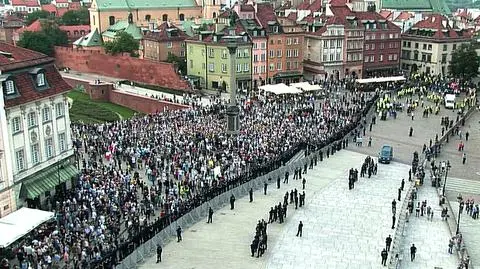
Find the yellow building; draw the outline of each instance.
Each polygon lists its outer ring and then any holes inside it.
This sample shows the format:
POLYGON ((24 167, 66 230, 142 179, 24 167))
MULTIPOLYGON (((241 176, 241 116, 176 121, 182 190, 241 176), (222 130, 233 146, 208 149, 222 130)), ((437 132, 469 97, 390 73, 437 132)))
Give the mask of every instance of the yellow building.
POLYGON ((133 20, 135 24, 141 27, 148 28, 150 24, 159 25, 163 22, 167 21, 176 23, 186 20, 201 18, 212 18, 217 15, 225 0, 132 0, 93 0, 90 9, 90 16, 91 30, 97 29, 101 34, 110 26, 119 21, 126 20, 129 13, 133 13, 133 20))

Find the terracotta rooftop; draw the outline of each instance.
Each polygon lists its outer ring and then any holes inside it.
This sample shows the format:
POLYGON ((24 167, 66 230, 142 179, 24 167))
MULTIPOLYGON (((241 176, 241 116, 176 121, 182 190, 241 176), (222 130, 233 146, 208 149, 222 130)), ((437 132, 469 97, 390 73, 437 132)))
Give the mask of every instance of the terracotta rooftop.
POLYGON ((411 13, 404 11, 402 12, 393 20, 398 21, 405 21, 411 19, 413 17, 414 17, 411 13))
POLYGON ((442 15, 438 14, 433 14, 418 22, 409 29, 406 33, 406 35, 421 36, 427 38, 431 38, 439 40, 452 39, 467 39, 471 37, 471 32, 452 27, 449 22, 448 18, 442 15))
POLYGON ((14 46, 0 41, 0 51, 4 53, 0 55, 0 71, 6 71, 18 69, 27 66, 53 61, 53 58, 47 56, 41 53, 19 47, 14 46))
POLYGON ((175 41, 182 41, 186 39, 187 35, 181 30, 174 25, 168 22, 163 22, 163 23, 159 25, 156 31, 151 31, 144 35, 144 39, 158 41, 158 42, 175 41))
POLYGON ((391 19, 391 18, 393 14, 394 13, 388 10, 382 10, 378 13, 384 18, 387 19, 391 19))
POLYGON ((16 32, 16 33, 21 34, 24 32, 28 31, 31 32, 36 32, 41 31, 42 27, 40 19, 37 19, 29 25, 25 27, 17 29, 16 32))
MULTIPOLYGON (((269 24, 273 22, 277 24, 278 25, 277 17, 271 4, 269 3, 258 3, 257 6, 257 13, 256 15, 261 26, 265 28, 267 33, 270 33, 271 31, 269 24)), ((280 33, 280 28, 279 31, 280 33)))
POLYGON ((11 5, 14 6, 18 6, 35 7, 40 7, 40 5, 39 1, 35 0, 11 0, 11 5))

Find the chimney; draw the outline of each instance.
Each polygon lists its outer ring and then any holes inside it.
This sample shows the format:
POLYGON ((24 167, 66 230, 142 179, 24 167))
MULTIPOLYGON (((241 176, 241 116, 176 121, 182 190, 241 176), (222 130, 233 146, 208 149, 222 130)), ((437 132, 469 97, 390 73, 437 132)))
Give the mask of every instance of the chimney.
POLYGON ((435 16, 432 16, 431 19, 432 22, 435 22, 435 16))
POLYGON ((446 20, 442 20, 442 22, 443 28, 447 28, 447 24, 448 25, 446 20))
POLYGON ((199 33, 199 41, 203 41, 203 34, 201 33, 199 33))

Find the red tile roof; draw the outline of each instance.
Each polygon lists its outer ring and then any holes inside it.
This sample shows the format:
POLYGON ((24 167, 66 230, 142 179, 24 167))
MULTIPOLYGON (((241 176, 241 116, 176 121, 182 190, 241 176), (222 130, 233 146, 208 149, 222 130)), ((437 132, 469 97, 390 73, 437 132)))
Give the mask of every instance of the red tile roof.
POLYGON ((292 12, 287 16, 287 20, 288 19, 292 21, 296 21, 298 17, 297 14, 297 12, 292 12))
POLYGON ((0 71, 5 71, 17 69, 32 65, 53 61, 53 58, 49 57, 48 56, 38 52, 14 46, 10 44, 4 42, 0 42, 0 51, 10 53, 12 57, 8 57, 4 54, 0 54, 0 71))
POLYGON ((68 0, 55 0, 56 3, 68 3, 68 0))
POLYGON ((26 31, 33 32, 37 32, 42 30, 41 20, 37 19, 29 25, 25 27, 17 29, 16 31, 19 35, 26 31))
POLYGON ((66 25, 62 25, 58 27, 63 31, 69 31, 73 33, 73 32, 77 31, 79 32, 84 31, 85 33, 89 33, 90 31, 90 25, 72 25, 68 26, 66 25))
POLYGON ((329 6, 345 6, 347 2, 346 0, 330 0, 329 4, 331 5, 329 6))
POLYGON ((271 32, 269 25, 269 22, 274 22, 278 24, 277 17, 271 4, 269 3, 258 3, 257 6, 257 13, 256 15, 259 22, 261 26, 265 28, 267 33, 271 32))
POLYGON ((449 19, 439 14, 433 14, 418 22, 409 29, 406 34, 407 35, 421 36, 427 38, 440 39, 463 39, 471 37, 471 32, 463 30, 456 28, 452 28, 449 24, 449 19), (428 30, 429 35, 425 35, 428 30), (417 32, 421 30, 423 32, 417 32))
POLYGON ((81 2, 70 2, 68 6, 68 9, 71 10, 78 10, 82 7, 80 3, 81 2))
POLYGON ((12 0, 11 2, 12 6, 19 6, 36 7, 40 7, 40 5, 39 1, 35 0, 12 0))
POLYGON ((152 32, 148 32, 145 36, 144 34, 144 39, 158 41, 158 42, 175 41, 182 41, 186 39, 187 35, 181 30, 174 25, 168 22, 163 22, 162 24, 158 26, 157 30, 152 32), (168 36, 168 31, 172 31, 172 30, 177 32, 177 35, 173 36, 168 36))
POLYGON ((386 19, 390 19, 393 13, 391 11, 387 10, 381 10, 379 13, 382 17, 386 19))
POLYGON ((297 10, 307 10, 310 5, 310 4, 309 0, 305 0, 297 6, 297 10))
POLYGON ((41 9, 49 12, 52 13, 54 12, 57 13, 57 7, 55 5, 51 4, 44 4, 46 5, 42 5, 41 8, 41 9))
POLYGON ((240 11, 253 12, 255 11, 255 9, 252 5, 248 4, 246 5, 244 4, 240 6, 240 11))
POLYGON ((408 20, 414 16, 411 13, 404 11, 400 13, 395 19, 395 21, 404 21, 408 20))
MULTIPOLYGON (((52 96, 70 91, 71 87, 65 82, 60 74, 53 64, 53 58, 50 64, 43 66, 47 82, 48 82, 49 88, 45 90, 39 91, 35 88, 31 75, 27 71, 19 74, 15 74, 15 82, 19 95, 18 97, 5 100, 5 107, 12 107, 32 102, 52 96)), ((37 65, 31 64, 30 67, 34 67, 37 65)))
POLYGON ((57 8, 57 17, 61 17, 68 11, 70 10, 67 8, 57 8))
POLYGON ((310 1, 312 0, 306 0, 297 6, 297 10, 309 10, 312 12, 316 12, 321 11, 322 5, 322 0, 314 0, 310 5, 310 1))

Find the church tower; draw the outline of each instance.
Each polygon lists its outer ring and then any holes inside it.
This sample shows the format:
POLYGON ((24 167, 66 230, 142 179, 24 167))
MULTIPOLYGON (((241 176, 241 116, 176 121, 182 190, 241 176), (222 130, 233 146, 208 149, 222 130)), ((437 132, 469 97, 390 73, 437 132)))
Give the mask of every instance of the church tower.
POLYGON ((221 10, 226 4, 226 0, 197 0, 202 2, 199 4, 202 6, 202 10, 203 18, 208 19, 214 19, 218 16, 221 11, 221 10))

